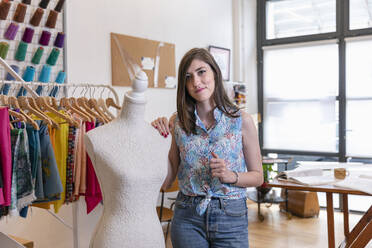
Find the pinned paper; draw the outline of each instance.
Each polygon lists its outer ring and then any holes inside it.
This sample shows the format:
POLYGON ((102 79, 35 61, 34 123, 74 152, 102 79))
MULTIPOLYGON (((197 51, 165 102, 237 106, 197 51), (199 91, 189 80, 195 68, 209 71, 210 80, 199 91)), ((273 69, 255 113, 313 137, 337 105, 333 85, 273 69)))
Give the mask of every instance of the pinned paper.
POLYGON ((141 61, 142 69, 145 70, 153 70, 154 68, 154 59, 149 57, 141 57, 141 61))
POLYGON ((165 88, 176 88, 176 86, 177 82, 175 77, 171 76, 166 76, 165 79, 165 88))

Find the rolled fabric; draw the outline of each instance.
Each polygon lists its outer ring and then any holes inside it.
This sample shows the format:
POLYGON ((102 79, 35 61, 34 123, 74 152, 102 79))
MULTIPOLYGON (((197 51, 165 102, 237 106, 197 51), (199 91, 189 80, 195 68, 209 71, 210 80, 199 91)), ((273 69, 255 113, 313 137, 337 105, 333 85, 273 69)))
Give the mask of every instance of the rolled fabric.
POLYGON ((20 3, 18 4, 13 17, 13 21, 20 23, 23 23, 24 21, 27 9, 27 5, 23 4, 24 3, 20 3))
POLYGON ((59 0, 57 4, 54 9, 55 11, 60 12, 61 12, 62 9, 64 4, 65 0, 59 0))
POLYGON ((48 46, 51 36, 51 33, 49 31, 43 30, 42 34, 41 35, 39 40, 39 44, 44 46, 48 46))
MULTIPOLYGON (((10 87, 10 84, 4 84, 2 91, 2 94, 7 95, 9 91, 10 87)), ((12 81, 16 79, 9 73, 7 73, 6 76, 5 80, 8 81, 12 81)), ((19 67, 16 65, 10 65, 10 66, 17 74, 19 71, 19 67)))
POLYGON ((30 24, 36 27, 39 26, 40 23, 44 13, 44 10, 41 8, 37 8, 34 13, 30 20, 30 24))
POLYGON ((32 40, 34 33, 34 29, 26 27, 23 35, 22 40, 23 41, 26 43, 31 43, 32 41, 32 40))
POLYGON ((5 42, 0 42, 0 56, 2 59, 6 59, 7 53, 8 55, 9 47, 9 43, 5 42))
POLYGON ((11 3, 7 0, 3 0, 0 4, 0 20, 6 20, 11 6, 11 3))
POLYGON ((59 48, 63 48, 64 44, 65 34, 62 32, 58 32, 58 33, 55 40, 54 45, 54 46, 59 48))
POLYGON ((28 45, 28 44, 22 41, 20 41, 20 42, 17 49, 15 56, 15 60, 20 61, 24 61, 26 56, 28 45))
POLYGON ((58 48, 54 48, 51 52, 46 62, 49 65, 53 66, 55 65, 57 60, 60 53, 60 50, 58 48))
POLYGON ((39 64, 44 51, 43 47, 39 47, 36 51, 31 61, 34 64, 39 64))
POLYGON ((47 20, 45 24, 45 26, 52 29, 55 28, 58 16, 58 12, 53 10, 50 10, 47 20))
POLYGON ((15 23, 11 22, 13 23, 10 23, 4 35, 5 38, 9 40, 14 40, 15 37, 19 28, 19 25, 15 23))

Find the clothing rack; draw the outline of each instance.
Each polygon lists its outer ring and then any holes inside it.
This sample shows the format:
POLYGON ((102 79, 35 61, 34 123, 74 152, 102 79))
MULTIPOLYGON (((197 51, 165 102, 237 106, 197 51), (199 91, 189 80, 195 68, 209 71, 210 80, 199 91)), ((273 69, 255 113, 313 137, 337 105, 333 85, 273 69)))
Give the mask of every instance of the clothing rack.
MULTIPOLYGON (((4 67, 6 72, 10 73, 17 81, 9 81, 1 80, 0 84, 4 83, 5 84, 16 85, 25 89, 31 96, 35 98, 40 96, 31 88, 34 86, 41 86, 54 88, 55 87, 67 89, 70 88, 74 88, 73 95, 77 88, 81 88, 87 90, 83 93, 86 94, 88 90, 98 88, 108 89, 112 93, 114 97, 114 102, 118 105, 120 105, 118 94, 112 86, 104 84, 78 83, 65 83, 61 84, 55 83, 29 82, 25 82, 9 65, 7 62, 0 57, 0 64, 4 67)), ((73 235, 73 248, 79 248, 78 229, 78 220, 79 202, 72 202, 72 217, 73 221, 72 226, 64 221, 64 220, 49 210, 46 211, 68 228, 72 229, 73 235)), ((68 96, 68 91, 65 89, 64 93, 67 98, 68 96)))

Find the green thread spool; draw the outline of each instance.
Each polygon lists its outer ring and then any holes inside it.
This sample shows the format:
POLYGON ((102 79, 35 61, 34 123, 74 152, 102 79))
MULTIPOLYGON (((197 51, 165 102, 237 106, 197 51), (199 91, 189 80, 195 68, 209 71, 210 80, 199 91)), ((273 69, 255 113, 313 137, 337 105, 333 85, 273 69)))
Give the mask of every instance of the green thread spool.
POLYGON ((24 61, 26 56, 28 45, 28 44, 22 41, 20 41, 17 51, 15 55, 15 60, 20 61, 24 61))
POLYGON ((39 47, 36 51, 31 61, 34 64, 39 64, 44 51, 45 50, 41 47, 39 47))
POLYGON ((51 52, 46 62, 49 65, 53 66, 55 65, 57 60, 60 53, 60 50, 56 48, 54 48, 51 52))
POLYGON ((9 48, 9 44, 6 42, 0 42, 0 56, 2 59, 6 59, 6 57, 8 53, 9 48))

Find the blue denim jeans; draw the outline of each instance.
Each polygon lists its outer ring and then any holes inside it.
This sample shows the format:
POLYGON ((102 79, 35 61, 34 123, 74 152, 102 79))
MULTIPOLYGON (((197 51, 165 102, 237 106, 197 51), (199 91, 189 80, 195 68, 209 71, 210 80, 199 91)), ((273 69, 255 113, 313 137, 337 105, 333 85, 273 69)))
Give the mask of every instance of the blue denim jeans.
POLYGON ((209 204, 206 212, 200 216, 196 211, 196 205, 204 198, 199 196, 195 197, 186 196, 179 191, 175 205, 175 211, 171 226, 171 237, 173 248, 249 248, 248 235, 248 222, 246 200, 245 198, 239 199, 229 199, 213 198, 209 204))

